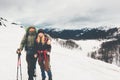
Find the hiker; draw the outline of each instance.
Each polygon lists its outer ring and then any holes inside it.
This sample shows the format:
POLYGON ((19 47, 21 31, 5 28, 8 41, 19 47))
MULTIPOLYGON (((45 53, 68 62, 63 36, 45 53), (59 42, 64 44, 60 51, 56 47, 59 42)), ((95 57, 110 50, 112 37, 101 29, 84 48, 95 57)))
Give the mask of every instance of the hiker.
POLYGON ((34 75, 35 77, 34 71, 35 73, 36 63, 37 60, 34 56, 35 53, 34 44, 36 36, 36 28, 32 26, 28 27, 28 28, 25 35, 24 36, 21 42, 20 47, 17 51, 18 54, 22 52, 20 51, 24 50, 22 49, 25 48, 26 53, 26 57, 28 72, 28 80, 33 80, 34 75))
POLYGON ((45 71, 46 71, 49 78, 48 79, 48 80, 52 80, 52 75, 50 67, 50 59, 51 45, 51 39, 46 35, 42 29, 39 29, 37 35, 35 42, 35 43, 36 54, 33 56, 38 58, 38 62, 40 66, 41 72, 42 80, 45 80, 46 76, 45 71))

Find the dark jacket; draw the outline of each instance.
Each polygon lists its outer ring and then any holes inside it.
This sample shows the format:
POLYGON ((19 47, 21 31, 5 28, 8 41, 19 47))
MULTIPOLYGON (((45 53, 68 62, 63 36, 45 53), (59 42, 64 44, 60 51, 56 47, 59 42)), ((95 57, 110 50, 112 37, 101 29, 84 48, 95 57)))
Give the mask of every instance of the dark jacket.
POLYGON ((36 54, 38 50, 41 51, 47 50, 49 53, 51 50, 51 45, 48 45, 47 42, 49 39, 47 36, 45 36, 46 40, 45 38, 45 43, 43 44, 40 42, 39 44, 35 39, 35 48, 36 54))

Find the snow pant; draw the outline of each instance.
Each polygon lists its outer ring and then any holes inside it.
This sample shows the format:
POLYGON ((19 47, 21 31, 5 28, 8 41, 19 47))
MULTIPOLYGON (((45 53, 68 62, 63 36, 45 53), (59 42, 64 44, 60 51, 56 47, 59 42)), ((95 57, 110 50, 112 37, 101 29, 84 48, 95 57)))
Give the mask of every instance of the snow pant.
POLYGON ((28 75, 28 80, 33 80, 34 72, 36 68, 36 63, 37 59, 35 57, 34 59, 34 54, 30 52, 34 52, 30 50, 27 50, 26 60, 27 62, 28 75))
POLYGON ((44 56, 41 52, 41 54, 39 54, 38 58, 38 62, 40 66, 41 72, 42 80, 45 80, 46 76, 45 71, 46 71, 49 78, 49 80, 52 80, 52 73, 50 67, 50 56, 46 54, 47 60, 47 61, 44 60, 44 56))

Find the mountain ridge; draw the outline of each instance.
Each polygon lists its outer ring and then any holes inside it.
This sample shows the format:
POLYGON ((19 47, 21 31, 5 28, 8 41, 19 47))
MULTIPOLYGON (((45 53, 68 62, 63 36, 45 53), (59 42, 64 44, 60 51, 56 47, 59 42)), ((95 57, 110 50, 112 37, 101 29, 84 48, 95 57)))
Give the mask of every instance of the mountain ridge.
POLYGON ((77 30, 70 30, 64 29, 66 30, 59 30, 61 31, 54 29, 45 29, 45 32, 49 34, 50 36, 54 38, 69 39, 81 40, 84 39, 105 39, 118 38, 120 34, 119 32, 119 28, 115 27, 116 28, 111 28, 107 30, 102 29, 98 28, 91 28, 93 29, 85 28, 77 30))

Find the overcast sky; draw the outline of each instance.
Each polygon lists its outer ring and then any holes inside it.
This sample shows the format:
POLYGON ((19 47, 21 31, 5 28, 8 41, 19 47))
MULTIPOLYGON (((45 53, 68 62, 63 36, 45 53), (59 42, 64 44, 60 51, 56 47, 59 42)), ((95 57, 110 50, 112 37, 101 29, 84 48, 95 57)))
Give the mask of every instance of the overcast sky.
POLYGON ((65 28, 78 28, 88 26, 88 27, 101 26, 111 25, 120 26, 120 0, 0 0, 0 16, 9 20, 11 20, 21 22, 21 24, 28 24, 32 25, 32 24, 36 25, 40 24, 45 26, 61 27, 61 26, 65 28))

